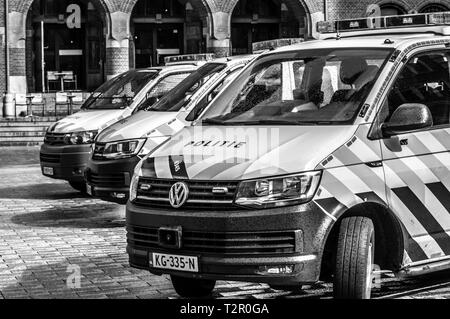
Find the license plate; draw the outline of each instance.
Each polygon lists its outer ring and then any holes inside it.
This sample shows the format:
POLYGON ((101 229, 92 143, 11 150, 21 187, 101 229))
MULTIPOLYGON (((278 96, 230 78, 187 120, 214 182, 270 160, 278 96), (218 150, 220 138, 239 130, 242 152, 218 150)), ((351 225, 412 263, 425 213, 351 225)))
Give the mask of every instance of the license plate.
POLYGON ((51 167, 43 167, 43 174, 46 175, 53 176, 54 174, 54 169, 51 167))
POLYGON ((86 192, 88 195, 93 196, 93 188, 90 184, 86 184, 86 192))
POLYGON ((199 272, 198 260, 198 256, 189 256, 166 254, 156 253, 152 253, 150 260, 150 266, 156 268, 174 270, 190 272, 199 272))

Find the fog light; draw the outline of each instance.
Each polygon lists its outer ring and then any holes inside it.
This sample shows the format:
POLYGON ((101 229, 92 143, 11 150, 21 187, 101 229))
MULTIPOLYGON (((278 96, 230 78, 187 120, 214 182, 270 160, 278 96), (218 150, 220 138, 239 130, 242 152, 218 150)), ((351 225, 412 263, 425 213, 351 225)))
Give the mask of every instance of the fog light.
POLYGON ((111 196, 114 198, 121 199, 125 199, 126 195, 125 193, 119 193, 113 192, 115 193, 111 193, 111 196))
POLYGON ((279 266, 260 266, 257 273, 261 275, 265 275, 282 274, 292 274, 294 271, 294 265, 281 265, 279 266))

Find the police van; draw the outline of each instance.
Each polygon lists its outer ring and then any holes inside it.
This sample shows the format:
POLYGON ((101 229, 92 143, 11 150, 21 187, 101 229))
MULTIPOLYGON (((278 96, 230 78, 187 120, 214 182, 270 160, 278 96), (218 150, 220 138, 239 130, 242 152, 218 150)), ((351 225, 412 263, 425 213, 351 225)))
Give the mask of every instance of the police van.
POLYGON ((137 113, 112 125, 100 133, 96 139, 93 152, 86 169, 87 193, 93 196, 109 201, 125 204, 128 199, 130 182, 136 164, 146 155, 162 144, 187 125, 193 122, 212 100, 238 73, 247 63, 254 59, 253 55, 216 59, 204 65, 190 75, 156 104, 148 100, 144 100, 137 113))
POLYGON ((85 191, 84 173, 87 162, 90 156, 92 143, 99 132, 116 122, 129 116, 137 109, 144 99, 149 103, 155 103, 166 93, 200 66, 213 58, 212 54, 203 54, 201 55, 188 55, 166 58, 166 66, 128 71, 108 81, 98 88, 86 101, 79 112, 69 116, 50 126, 45 136, 40 152, 40 162, 43 175, 51 178, 67 180, 72 187, 81 191, 85 191))
POLYGON ((137 165, 130 189, 130 200, 127 205, 127 249, 130 265, 159 275, 170 274, 174 288, 182 297, 203 296, 211 293, 217 280, 234 280, 266 283, 276 288, 302 285, 323 280, 333 281, 335 298, 371 298, 373 275, 386 270, 401 276, 414 276, 450 268, 450 12, 350 20, 321 24, 322 39, 279 49, 263 54, 245 68, 230 85, 217 96, 196 125, 184 129, 137 165))

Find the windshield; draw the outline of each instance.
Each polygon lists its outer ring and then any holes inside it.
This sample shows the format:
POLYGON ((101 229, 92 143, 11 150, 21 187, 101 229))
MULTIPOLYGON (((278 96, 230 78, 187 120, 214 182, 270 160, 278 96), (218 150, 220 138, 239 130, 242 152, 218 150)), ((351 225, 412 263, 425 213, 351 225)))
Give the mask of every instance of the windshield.
POLYGON ((356 115, 367 97, 380 71, 393 50, 387 49, 356 49, 333 49, 305 50, 275 54, 262 57, 245 70, 219 95, 214 104, 203 116, 203 123, 218 125, 233 125, 284 124, 288 125, 317 124, 352 124, 356 115))
POLYGON ((205 83, 215 74, 226 68, 226 64, 222 63, 208 63, 203 66, 188 76, 167 94, 157 103, 152 105, 150 98, 146 100, 140 109, 143 109, 147 111, 174 112, 178 111, 189 102, 190 99, 201 87, 205 83))
POLYGON ((124 73, 108 81, 99 87, 89 98, 86 102, 83 108, 86 109, 121 109, 129 106, 134 98, 150 80, 154 79, 160 73, 155 70, 133 70, 124 73))

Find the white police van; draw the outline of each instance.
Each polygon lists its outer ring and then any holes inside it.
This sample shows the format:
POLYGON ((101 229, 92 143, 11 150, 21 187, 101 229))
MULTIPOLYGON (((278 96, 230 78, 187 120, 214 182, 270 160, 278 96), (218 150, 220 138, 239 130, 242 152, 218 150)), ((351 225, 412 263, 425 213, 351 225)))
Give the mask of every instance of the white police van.
POLYGON ((197 119, 213 99, 238 73, 248 63, 257 56, 250 55, 227 58, 216 59, 206 64, 188 76, 156 104, 149 100, 143 100, 142 104, 138 107, 141 111, 125 119, 118 122, 101 132, 96 139, 93 152, 86 169, 87 190, 90 195, 106 200, 125 204, 128 199, 130 181, 136 164, 146 155, 158 147, 183 128, 197 119))
POLYGON ((166 93, 199 67, 214 57, 210 53, 200 55, 189 55, 166 58, 166 66, 156 67, 145 69, 130 70, 108 81, 97 89, 83 105, 80 111, 63 119, 48 128, 40 153, 40 160, 43 175, 51 178, 67 180, 71 186, 78 190, 85 191, 84 173, 87 162, 90 156, 91 146, 97 134, 107 127, 118 121, 131 115, 144 99, 149 103, 155 103, 166 93))
POLYGON ((334 295, 338 298, 370 298, 374 271, 389 270, 400 276, 414 276, 450 268, 450 12, 339 21, 319 26, 325 31, 320 40, 278 49, 260 56, 243 70, 233 82, 218 95, 195 126, 187 127, 137 165, 130 189, 130 200, 127 206, 127 249, 131 266, 149 270, 155 274, 170 274, 175 289, 181 296, 203 296, 211 293, 217 280, 230 280, 264 282, 274 287, 296 286, 324 279, 334 281, 334 295))

